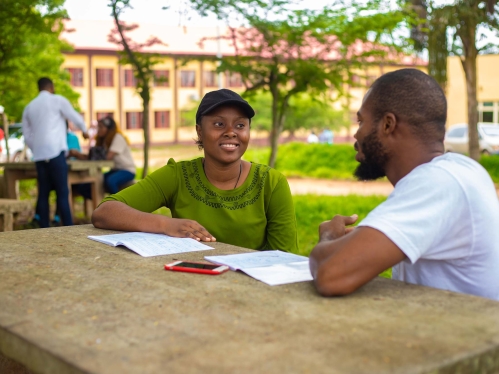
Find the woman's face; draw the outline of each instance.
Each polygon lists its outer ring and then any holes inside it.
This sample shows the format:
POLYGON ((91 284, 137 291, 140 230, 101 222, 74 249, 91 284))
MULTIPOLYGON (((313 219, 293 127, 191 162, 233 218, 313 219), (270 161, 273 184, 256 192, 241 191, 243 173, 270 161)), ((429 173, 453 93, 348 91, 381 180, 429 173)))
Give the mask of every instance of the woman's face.
POLYGON ((97 125, 97 136, 100 137, 104 137, 106 136, 108 132, 108 128, 101 122, 99 121, 97 125))
POLYGON ((203 116, 201 125, 196 125, 196 130, 204 148, 205 156, 216 160, 223 163, 231 163, 240 159, 247 149, 250 137, 250 120, 238 106, 222 106, 215 109, 207 115, 203 116))

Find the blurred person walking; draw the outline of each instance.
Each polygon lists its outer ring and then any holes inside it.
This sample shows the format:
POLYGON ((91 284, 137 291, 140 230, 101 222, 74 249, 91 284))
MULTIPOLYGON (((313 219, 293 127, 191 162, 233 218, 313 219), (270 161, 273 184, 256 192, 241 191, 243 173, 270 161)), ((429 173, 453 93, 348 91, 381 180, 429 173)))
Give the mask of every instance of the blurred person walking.
POLYGON ((68 151, 67 139, 66 120, 70 121, 82 130, 84 139, 88 139, 85 123, 81 115, 75 111, 67 99, 55 93, 53 82, 45 77, 38 80, 39 95, 26 106, 23 113, 22 126, 26 144, 32 151, 37 171, 38 189, 37 210, 40 217, 40 228, 49 227, 49 194, 51 189, 55 189, 57 197, 57 205, 64 225, 72 225, 73 223, 68 199, 69 195, 68 182, 68 167, 66 161, 66 155, 68 151))

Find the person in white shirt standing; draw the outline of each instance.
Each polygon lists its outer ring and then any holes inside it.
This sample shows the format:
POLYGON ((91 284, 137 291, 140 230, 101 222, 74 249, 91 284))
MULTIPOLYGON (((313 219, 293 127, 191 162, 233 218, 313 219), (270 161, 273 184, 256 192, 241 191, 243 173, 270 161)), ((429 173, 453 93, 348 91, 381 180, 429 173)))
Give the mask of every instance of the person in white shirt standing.
POLYGON ((81 115, 75 111, 67 99, 59 95, 54 94, 54 84, 49 78, 42 78, 38 80, 39 95, 24 108, 22 124, 25 142, 32 151, 37 170, 38 188, 37 210, 40 216, 40 227, 49 227, 49 194, 51 189, 55 189, 57 197, 57 205, 64 225, 73 225, 68 198, 69 192, 67 180, 68 172, 66 157, 68 150, 66 128, 66 120, 70 121, 82 130, 84 138, 88 138, 85 124, 81 115))
POLYGON ((445 152, 443 142, 445 131, 447 104, 443 91, 434 79, 417 69, 402 69, 382 76, 372 86, 365 96, 358 114, 359 128, 355 136, 356 159, 360 164, 354 174, 361 180, 373 180, 385 176, 396 187, 387 200, 376 208, 355 228, 346 226, 356 223, 357 216, 336 216, 331 220, 321 224, 319 230, 320 239, 310 255, 310 266, 317 290, 325 296, 350 294, 388 268, 393 267, 392 277, 396 280, 499 300, 499 202, 491 177, 477 162, 465 156, 445 152))

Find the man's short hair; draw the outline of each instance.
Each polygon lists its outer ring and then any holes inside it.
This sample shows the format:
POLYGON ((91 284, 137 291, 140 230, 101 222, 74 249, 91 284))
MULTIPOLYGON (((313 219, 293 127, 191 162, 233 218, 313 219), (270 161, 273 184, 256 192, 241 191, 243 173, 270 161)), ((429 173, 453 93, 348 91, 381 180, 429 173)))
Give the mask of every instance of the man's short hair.
POLYGON ((38 87, 39 91, 48 89, 49 88, 53 87, 53 84, 52 80, 46 77, 43 77, 38 80, 38 87))
POLYGON ((418 69, 402 69, 382 75, 374 82, 370 89, 371 109, 376 123, 387 113, 393 113, 397 119, 405 121, 413 127, 415 134, 427 137, 433 135, 440 140, 444 138, 447 113, 447 103, 443 90, 433 78, 418 69))

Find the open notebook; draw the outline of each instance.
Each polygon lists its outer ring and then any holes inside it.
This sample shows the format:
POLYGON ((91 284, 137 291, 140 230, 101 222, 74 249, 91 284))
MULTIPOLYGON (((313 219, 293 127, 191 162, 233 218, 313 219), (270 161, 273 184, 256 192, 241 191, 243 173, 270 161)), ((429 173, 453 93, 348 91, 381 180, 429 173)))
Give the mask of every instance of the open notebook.
POLYGON ((305 281, 309 281, 313 279, 309 269, 309 258, 276 250, 274 251, 266 251, 220 256, 205 256, 206 260, 219 265, 227 265, 233 270, 239 270, 256 279, 272 286, 305 281))
POLYGON ((176 238, 161 234, 157 234, 138 232, 129 232, 127 233, 115 234, 96 236, 88 236, 89 239, 113 246, 117 246, 122 245, 142 256, 147 257, 199 251, 214 249, 191 238, 176 238))

